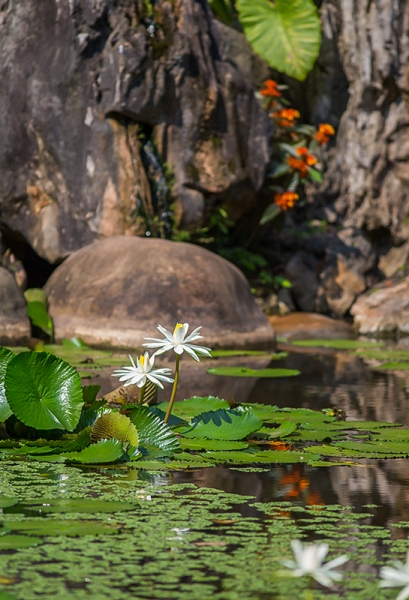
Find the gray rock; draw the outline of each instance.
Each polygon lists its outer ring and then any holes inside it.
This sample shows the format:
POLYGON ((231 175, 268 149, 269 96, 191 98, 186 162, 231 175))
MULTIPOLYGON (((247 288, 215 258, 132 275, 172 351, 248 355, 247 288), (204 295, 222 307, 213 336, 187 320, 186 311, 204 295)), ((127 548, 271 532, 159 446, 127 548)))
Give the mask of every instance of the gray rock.
POLYGON ((31 330, 29 320, 26 313, 26 301, 12 274, 4 268, 0 266, 0 345, 25 345, 29 342, 31 330))
POLYGON ((409 241, 407 243, 399 247, 393 247, 384 255, 380 257, 379 262, 379 268, 387 278, 391 277, 397 273, 399 269, 406 266, 408 260, 409 254, 409 241))
POLYGON ((286 277, 292 282, 292 294, 295 303, 299 310, 310 312, 316 311, 316 301, 319 284, 318 273, 318 260, 311 254, 298 250, 286 265, 286 277))
POLYGON ((0 5, 0 172, 0 220, 10 230, 24 237, 40 256, 54 263, 98 238, 119 234, 135 235, 139 231, 135 216, 138 211, 138 199, 149 193, 147 174, 142 163, 138 137, 138 123, 150 130, 161 159, 173 169, 177 204, 183 227, 196 226, 202 215, 203 194, 223 200, 233 221, 254 210, 270 157, 271 126, 269 118, 254 96, 254 90, 237 69, 220 55, 220 41, 207 2, 194 0, 159 0, 155 5, 155 22, 148 31, 144 15, 146 3, 142 0, 124 0, 119 3, 111 0, 56 2, 52 0, 28 0, 23 3, 13 0, 0 5))
POLYGON ((74 253, 53 272, 45 287, 49 300, 49 310, 54 322, 56 340, 76 336, 93 345, 132 348, 140 347, 144 337, 162 337, 155 328, 159 324, 172 331, 177 322, 188 322, 192 328, 203 326, 204 344, 213 347, 272 347, 274 339, 273 330, 252 296, 247 280, 237 268, 224 259, 198 246, 158 239, 115 236, 105 240, 96 242, 74 253))
POLYGON ((409 334, 409 277, 407 277, 395 285, 372 290, 368 293, 359 297, 352 307, 350 311, 354 318, 354 325, 359 332, 363 334, 374 334, 395 335, 396 333, 409 334))

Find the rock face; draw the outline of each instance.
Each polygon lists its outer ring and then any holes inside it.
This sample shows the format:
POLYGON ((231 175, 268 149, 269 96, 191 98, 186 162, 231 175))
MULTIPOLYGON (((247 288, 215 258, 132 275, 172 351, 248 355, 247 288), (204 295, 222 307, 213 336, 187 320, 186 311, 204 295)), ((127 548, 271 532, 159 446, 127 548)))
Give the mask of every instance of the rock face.
POLYGON ((339 339, 337 338, 349 339, 354 337, 354 333, 352 327, 348 324, 342 321, 332 319, 326 316, 313 313, 304 312, 300 313, 294 313, 283 316, 272 316, 268 318, 274 328, 275 332, 278 337, 285 337, 288 341, 308 339, 339 339))
POLYGON ((400 333, 405 334, 409 334, 409 277, 407 277, 399 283, 395 285, 372 291, 368 294, 359 297, 352 307, 350 312, 354 317, 354 324, 361 334, 377 334, 394 335, 400 333))
POLYGON ((30 338, 30 323, 26 313, 26 303, 23 295, 12 274, 4 268, 0 266, 0 345, 26 345, 30 338))
POLYGON ((49 310, 54 322, 56 339, 77 336, 92 345, 131 348, 140 347, 145 336, 162 338, 156 328, 159 323, 172 332, 176 322, 188 322, 192 327, 203 326, 204 344, 213 347, 271 347, 273 343, 273 330, 252 296, 247 281, 240 271, 226 260, 198 246, 161 240, 121 236, 115 236, 92 244, 72 254, 51 276, 45 287, 49 300, 49 310))
POLYGON ((328 166, 322 195, 323 205, 331 204, 340 222, 376 233, 387 233, 393 245, 400 245, 408 238, 409 230, 409 94, 409 68, 408 64, 409 44, 408 26, 409 18, 409 3, 392 0, 380 0, 376 2, 353 2, 346 0, 323 0, 320 10, 323 28, 323 45, 320 57, 308 83, 309 111, 314 123, 330 121, 337 129, 336 145, 326 155, 328 166), (351 19, 351 9, 355 15, 351 19))
POLYGON ((157 0, 151 16, 147 11, 151 3, 140 0, 71 0, 67 3, 48 0, 0 1, 0 172, 0 224, 24 237, 40 256, 55 263, 97 238, 120 234, 138 234, 137 213, 141 204, 149 217, 154 210, 152 194, 139 136, 149 137, 161 160, 173 168, 177 212, 181 227, 197 226, 203 219, 206 196, 227 206, 234 222, 256 206, 256 193, 261 187, 270 155, 270 121, 254 96, 253 88, 220 53, 218 32, 213 23, 207 0, 157 0), (31 31, 41 31, 41 35, 32 35, 31 31))

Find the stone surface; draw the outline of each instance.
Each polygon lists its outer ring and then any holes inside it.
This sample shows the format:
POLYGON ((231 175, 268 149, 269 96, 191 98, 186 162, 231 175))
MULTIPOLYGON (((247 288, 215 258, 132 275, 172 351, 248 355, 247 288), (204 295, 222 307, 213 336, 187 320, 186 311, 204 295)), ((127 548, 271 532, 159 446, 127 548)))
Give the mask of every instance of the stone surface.
POLYGON ((383 274, 387 277, 391 277, 397 273, 401 269, 405 267, 407 263, 409 255, 409 242, 408 242, 399 247, 393 247, 384 255, 380 257, 379 262, 379 267, 383 274))
POLYGON ((316 309, 316 301, 319 284, 318 273, 318 260, 312 254, 299 250, 294 255, 287 264, 285 272, 286 276, 292 283, 292 295, 297 308, 302 311, 311 312, 316 309))
POLYGON ((340 320, 336 320, 320 314, 304 312, 296 312, 283 316, 273 316, 267 317, 274 328, 277 337, 284 337, 289 341, 293 340, 312 339, 349 339, 354 337, 354 333, 352 327, 347 323, 340 320))
POLYGON ((4 268, 0 266, 0 345, 24 345, 28 344, 31 334, 30 323, 26 313, 26 301, 12 274, 4 268))
POLYGON ((187 228, 198 225, 203 217, 205 195, 215 202, 222 201, 229 210, 229 219, 236 221, 254 210, 270 157, 271 124, 256 98, 252 86, 230 62, 221 56, 219 35, 206 0, 158 0, 149 21, 145 0, 73 0, 65 3, 52 0, 0 1, 0 172, 0 223, 16 236, 23 236, 39 255, 51 262, 56 262, 98 238, 119 234, 138 234, 141 224, 137 217, 141 202, 146 212, 166 212, 166 206, 155 205, 154 185, 155 173, 150 174, 143 145, 147 140, 153 144, 162 162, 172 169, 175 182, 174 190, 180 227, 187 228))
POLYGON ((141 345, 145 336, 162 338, 156 328, 159 324, 172 331, 177 321, 188 322, 192 328, 203 325, 204 346, 229 348, 246 347, 272 347, 274 338, 273 330, 252 296, 247 280, 237 268, 222 258, 198 246, 162 240, 120 236, 115 236, 105 240, 96 242, 74 253, 52 274, 45 287, 49 300, 49 310, 54 322, 56 340, 77 335, 90 345, 137 348, 141 345))
POLYGON ((368 293, 359 297, 352 307, 350 312, 354 317, 354 325, 359 332, 363 334, 376 334, 393 335, 398 333, 409 334, 409 277, 407 277, 400 282, 391 286, 386 286, 380 289, 372 290, 368 293))

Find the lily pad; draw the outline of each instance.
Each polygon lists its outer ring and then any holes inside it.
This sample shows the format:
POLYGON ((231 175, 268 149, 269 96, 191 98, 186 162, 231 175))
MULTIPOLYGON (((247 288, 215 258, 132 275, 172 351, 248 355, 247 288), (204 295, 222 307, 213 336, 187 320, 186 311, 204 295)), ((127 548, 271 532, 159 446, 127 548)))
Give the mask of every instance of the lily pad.
MULTIPOLYGON (((213 411, 220 409, 229 409, 229 404, 226 400, 211 396, 199 397, 194 395, 194 397, 180 401, 175 403, 172 410, 172 415, 176 416, 184 420, 190 421, 194 417, 206 412, 213 411)), ((166 413, 168 406, 168 402, 158 404, 155 408, 166 413)))
POLYGON ((199 468, 214 467, 215 463, 211 461, 203 461, 197 460, 197 462, 192 454, 192 459, 188 461, 170 460, 172 461, 165 462, 157 460, 142 460, 138 461, 137 465, 138 469, 144 469, 150 471, 165 471, 197 469, 199 468))
POLYGON ((206 450, 212 451, 213 450, 243 450, 247 448, 248 444, 244 442, 236 441, 209 439, 204 438, 200 439, 193 439, 181 438, 180 443, 182 450, 191 450, 195 451, 206 450))
POLYGON ((0 551, 5 550, 12 550, 26 548, 34 546, 40 545, 44 542, 41 538, 28 536, 24 535, 20 535, 8 534, 0 537, 0 551))
POLYGON ((12 415, 12 411, 7 401, 6 395, 5 384, 5 380, 7 368, 8 364, 15 358, 15 354, 6 348, 0 346, 0 423, 5 421, 5 420, 12 415))
POLYGON ((42 513, 85 513, 89 514, 100 513, 113 513, 123 511, 127 511, 135 509, 135 505, 126 502, 116 501, 104 501, 95 499, 73 499, 57 498, 48 500, 36 500, 24 502, 22 504, 26 510, 42 513))
POLYGON ((80 452, 65 453, 61 455, 64 458, 71 461, 79 462, 85 464, 111 463, 120 459, 124 454, 122 442, 115 439, 106 439, 91 445, 80 452))
POLYGON ((25 352, 14 357, 8 365, 5 380, 5 386, 8 403, 15 416, 26 425, 40 430, 59 429, 73 431, 80 417, 83 403, 81 381, 75 369, 63 360, 47 353, 25 352))
POLYGON ((293 346, 304 347, 321 347, 337 349, 341 349, 352 350, 368 348, 379 348, 385 346, 385 343, 381 342, 375 342, 358 340, 342 339, 329 340, 315 339, 309 340, 298 340, 290 342, 293 346))
POLYGON ((216 367, 208 369, 207 373, 214 375, 234 377, 270 378, 276 378, 297 376, 300 375, 300 371, 292 369, 275 369, 271 368, 263 369, 253 369, 245 367, 221 366, 223 367, 216 367))
POLYGON ((0 497, 0 509, 8 508, 18 503, 18 500, 14 498, 4 498, 0 497))
POLYGON ((372 367, 373 370, 388 371, 394 371, 398 370, 401 371, 405 371, 409 370, 409 362, 388 362, 375 367, 372 367))
POLYGON ((321 455, 309 452, 295 451, 265 450, 254 453, 242 451, 220 452, 207 452, 203 455, 206 459, 210 459, 217 463, 241 463, 245 464, 258 463, 284 463, 288 464, 301 463, 307 463, 313 461, 318 461, 321 455))
POLYGON ((249 409, 240 409, 228 410, 222 409, 204 413, 193 419, 191 423, 191 427, 180 432, 183 436, 193 438, 207 438, 221 440, 241 440, 250 434, 258 430, 262 425, 262 421, 249 409))
MULTIPOLYGON (((108 525, 103 523, 78 520, 77 521, 71 520, 37 519, 24 519, 26 520, 14 522, 10 521, 5 523, 6 527, 12 531, 17 531, 29 535, 35 535, 51 537, 58 536, 66 536, 75 537, 87 535, 101 535, 118 533, 118 527, 108 525)), ((0 543, 10 537, 25 537, 23 536, 8 536, 0 537, 0 543)), ((41 538, 38 543, 42 543, 41 538)), ((37 538, 28 538, 31 539, 39 539, 37 538)))
POLYGON ((247 356, 269 356, 269 352, 265 351, 247 350, 211 350, 211 354, 213 358, 220 357, 226 357, 247 356))

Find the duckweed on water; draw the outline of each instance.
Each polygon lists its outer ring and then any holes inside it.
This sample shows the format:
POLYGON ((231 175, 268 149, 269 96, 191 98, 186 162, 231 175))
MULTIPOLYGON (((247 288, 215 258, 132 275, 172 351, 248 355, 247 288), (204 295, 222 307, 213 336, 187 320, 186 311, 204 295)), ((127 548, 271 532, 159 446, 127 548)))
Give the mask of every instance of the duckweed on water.
MULTIPOLYGON (((83 472, 68 466, 7 462, 0 473, 0 488, 8 497, 3 503, 3 525, 11 532, 0 537, 1 542, 21 540, 20 548, 11 552, 3 549, 13 546, 2 545, 0 552, 0 571, 12 584, 0 586, 0 590, 14 595, 17 600, 40 598, 118 600, 122 598, 200 600, 211 597, 221 600, 265 600, 303 597, 306 585, 302 580, 278 579, 275 575, 282 557, 291 558, 290 539, 311 540, 311 536, 327 540, 330 546, 329 559, 343 553, 349 554, 350 560, 342 569, 345 580, 332 590, 316 589, 315 598, 322 599, 330 594, 335 598, 345 597, 349 600, 390 599, 396 596, 391 590, 378 591, 378 571, 389 557, 402 559, 409 546, 408 539, 393 540, 393 529, 378 527, 372 523, 373 515, 370 508, 359 514, 339 505, 303 507, 287 502, 256 503, 253 497, 230 494, 207 488, 199 488, 192 484, 164 485, 145 484, 133 469, 109 477, 101 471, 83 472), (258 510, 259 517, 242 516, 250 510, 258 510), (31 516, 42 504, 44 511, 40 517, 31 516), (24 548, 26 540, 38 545, 24 548)), ((408 523, 402 522, 395 525, 407 529, 408 523)))

